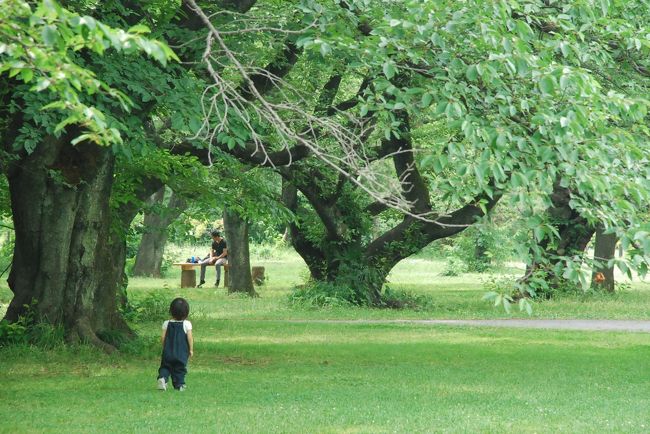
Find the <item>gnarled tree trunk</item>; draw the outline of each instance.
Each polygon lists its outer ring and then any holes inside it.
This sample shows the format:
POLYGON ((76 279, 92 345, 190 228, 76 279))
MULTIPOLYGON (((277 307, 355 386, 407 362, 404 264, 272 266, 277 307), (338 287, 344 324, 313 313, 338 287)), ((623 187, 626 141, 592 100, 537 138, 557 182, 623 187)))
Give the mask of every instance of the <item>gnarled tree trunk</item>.
POLYGON ((165 193, 164 187, 152 195, 149 204, 159 208, 146 213, 144 219, 144 232, 140 243, 133 270, 133 275, 140 276, 161 277, 161 268, 165 246, 168 236, 167 230, 170 224, 184 211, 187 206, 184 200, 172 192, 167 206, 163 208, 165 193))
POLYGON ((229 275, 228 288, 229 293, 236 292, 246 293, 251 296, 258 296, 254 288, 251 272, 249 248, 248 226, 248 222, 240 217, 237 213, 226 209, 224 212, 224 223, 228 248, 229 275))
POLYGON ((87 143, 70 146, 70 134, 57 139, 50 136, 33 152, 10 166, 8 176, 16 240, 12 269, 8 281, 14 296, 7 310, 6 319, 16 321, 30 305, 36 320, 63 326, 70 341, 88 341, 107 350, 113 348, 99 337, 111 331, 129 332, 128 328, 117 311, 115 270, 111 255, 111 217, 109 202, 113 179, 114 156, 111 150, 87 143))

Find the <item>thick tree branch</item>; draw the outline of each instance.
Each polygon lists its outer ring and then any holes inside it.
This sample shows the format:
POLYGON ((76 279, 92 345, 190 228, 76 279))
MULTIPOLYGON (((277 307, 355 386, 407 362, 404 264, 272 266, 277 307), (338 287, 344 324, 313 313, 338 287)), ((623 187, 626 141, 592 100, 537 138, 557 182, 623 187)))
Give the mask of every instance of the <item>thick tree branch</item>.
POLYGON ((250 81, 248 81, 239 88, 239 92, 246 101, 251 101, 255 99, 257 93, 263 95, 267 93, 278 85, 278 80, 286 76, 295 65, 302 50, 295 45, 292 41, 286 41, 282 50, 274 60, 272 61, 260 72, 249 76, 250 81))
MULTIPOLYGON (((256 4, 257 0, 217 0, 208 2, 214 7, 218 9, 243 14, 247 12, 256 4)), ((176 23, 180 26, 193 31, 200 30, 204 27, 202 20, 192 10, 187 3, 183 2, 180 9, 180 20, 176 23)))
MULTIPOLYGON (((305 260, 310 269, 311 275, 315 278, 322 278, 324 270, 317 264, 324 264, 326 259, 324 253, 321 248, 306 238, 300 229, 296 220, 289 222, 289 229, 291 236, 291 240, 292 244, 296 250, 305 260)), ((282 202, 294 215, 298 216, 298 198, 296 186, 283 175, 282 188, 282 202)), ((286 170, 284 170, 286 176, 286 170)))
POLYGON ((402 187, 402 193, 404 197, 411 205, 411 212, 415 214, 425 214, 430 212, 431 208, 428 189, 424 180, 420 174, 413 155, 413 149, 411 141, 409 116, 407 112, 402 110, 397 113, 396 117, 400 122, 399 132, 400 138, 391 137, 391 139, 383 141, 382 146, 383 153, 387 155, 392 154, 392 157, 396 172, 402 187))
POLYGON ((379 201, 375 201, 364 208, 364 212, 371 215, 371 216, 375 216, 380 214, 384 211, 390 208, 388 206, 385 202, 379 201))
POLYGON ((328 202, 325 194, 318 184, 313 182, 314 178, 324 178, 317 170, 310 170, 302 173, 298 176, 286 169, 280 171, 281 175, 299 189, 301 193, 305 196, 318 216, 326 230, 327 238, 331 241, 341 241, 343 237, 342 233, 346 231, 347 227, 341 223, 342 219, 342 215, 339 208, 328 202))
POLYGON ((435 240, 448 237, 458 233, 475 223, 476 219, 485 216, 484 209, 489 212, 498 202, 503 193, 497 191, 491 199, 483 195, 476 198, 470 203, 446 216, 436 218, 434 222, 427 222, 408 216, 399 224, 376 239, 367 246, 366 255, 371 258, 389 260, 385 265, 389 270, 400 261, 422 249, 435 240), (478 205, 479 201, 484 201, 484 208, 478 205))
MULTIPOLYGON (((249 143, 244 147, 236 147, 230 150, 224 143, 217 146, 224 152, 233 156, 242 162, 248 164, 252 164, 261 167, 267 167, 271 168, 287 166, 297 161, 304 159, 310 155, 310 151, 306 146, 300 145, 274 152, 263 152, 254 145, 249 143)), ((169 147, 171 153, 175 155, 190 155, 195 156, 203 165, 211 165, 210 151, 206 148, 201 148, 197 147, 189 141, 185 141, 179 144, 169 147)))
POLYGON ((331 107, 327 110, 327 115, 331 116, 339 112, 345 111, 350 109, 358 105, 360 98, 371 83, 372 80, 367 76, 362 82, 358 91, 355 97, 349 99, 341 102, 335 106, 331 107))
POLYGON ((342 75, 335 72, 325 84, 322 89, 314 111, 315 115, 320 116, 328 114, 334 100, 339 90, 342 79, 342 75))

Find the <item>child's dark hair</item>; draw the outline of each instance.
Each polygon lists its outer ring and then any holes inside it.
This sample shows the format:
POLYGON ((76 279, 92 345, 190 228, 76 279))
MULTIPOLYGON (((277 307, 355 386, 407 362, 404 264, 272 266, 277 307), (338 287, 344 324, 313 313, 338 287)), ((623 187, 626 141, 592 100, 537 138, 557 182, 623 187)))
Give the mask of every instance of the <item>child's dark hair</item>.
POLYGON ((169 311, 171 316, 176 320, 184 320, 188 317, 189 313, 189 305, 187 301, 183 298, 178 297, 171 302, 169 311))

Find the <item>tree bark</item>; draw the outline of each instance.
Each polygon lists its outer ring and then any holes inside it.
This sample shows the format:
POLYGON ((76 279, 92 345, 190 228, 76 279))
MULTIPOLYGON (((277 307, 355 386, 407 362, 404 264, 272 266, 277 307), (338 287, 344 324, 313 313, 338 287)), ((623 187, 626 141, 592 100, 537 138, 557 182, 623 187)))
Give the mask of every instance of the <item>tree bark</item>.
POLYGON ((600 261, 601 265, 594 267, 592 274, 592 289, 603 289, 609 292, 614 292, 615 288, 614 267, 607 266, 607 262, 615 256, 617 240, 616 234, 605 234, 600 226, 596 231, 594 254, 594 259, 600 261))
POLYGON ((166 207, 163 207, 165 195, 165 189, 164 187, 152 195, 149 203, 154 209, 145 213, 144 222, 144 232, 140 243, 133 270, 133 276, 139 276, 162 277, 161 270, 165 245, 168 237, 167 229, 172 222, 184 211, 187 206, 185 201, 172 192, 166 207))
POLYGON ((251 272, 249 248, 248 227, 248 222, 239 216, 236 212, 226 209, 224 212, 224 225, 227 238, 228 250, 229 276, 228 289, 229 293, 238 292, 247 294, 252 297, 258 296, 254 288, 251 272))
POLYGON ((115 272, 112 261, 111 216, 109 201, 113 180, 114 155, 110 149, 86 143, 71 147, 68 140, 75 135, 68 134, 58 139, 50 136, 33 152, 10 166, 8 176, 16 241, 12 268, 8 281, 14 296, 4 318, 13 323, 30 308, 37 321, 63 326, 68 340, 89 342, 109 351, 115 348, 100 338, 115 332, 129 333, 129 329, 117 311, 115 272))

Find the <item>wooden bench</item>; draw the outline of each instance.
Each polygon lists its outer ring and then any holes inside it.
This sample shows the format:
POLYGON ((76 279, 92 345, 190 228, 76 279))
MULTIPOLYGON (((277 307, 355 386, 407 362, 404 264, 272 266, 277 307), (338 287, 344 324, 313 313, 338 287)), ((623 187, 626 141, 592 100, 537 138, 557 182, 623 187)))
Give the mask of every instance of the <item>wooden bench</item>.
MULTIPOLYGON (((172 264, 181 267, 181 288, 196 287, 197 282, 196 279, 196 271, 194 267, 200 267, 200 264, 196 263, 189 263, 186 262, 182 263, 176 263, 172 264)), ((223 264, 224 272, 224 287, 228 287, 229 275, 229 264, 223 264)), ((214 265, 208 265, 208 267, 214 267, 214 265)))

